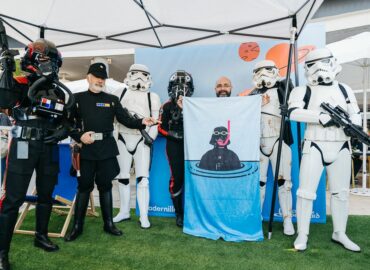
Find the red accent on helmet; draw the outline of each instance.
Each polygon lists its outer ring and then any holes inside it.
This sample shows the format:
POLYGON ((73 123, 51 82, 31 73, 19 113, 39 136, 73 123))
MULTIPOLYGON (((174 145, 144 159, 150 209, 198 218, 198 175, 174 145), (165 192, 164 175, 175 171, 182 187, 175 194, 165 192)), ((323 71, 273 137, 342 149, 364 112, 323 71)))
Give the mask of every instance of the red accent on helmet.
POLYGON ((17 76, 13 78, 20 84, 28 84, 28 82, 29 82, 27 77, 25 76, 17 76))
POLYGON ((22 70, 32 73, 36 72, 37 68, 35 66, 36 59, 39 54, 41 54, 50 58, 56 65, 59 69, 62 65, 62 59, 61 54, 55 45, 55 44, 45 39, 39 39, 34 42, 30 43, 26 48, 26 52, 24 56, 22 57, 21 62, 21 66, 22 70))

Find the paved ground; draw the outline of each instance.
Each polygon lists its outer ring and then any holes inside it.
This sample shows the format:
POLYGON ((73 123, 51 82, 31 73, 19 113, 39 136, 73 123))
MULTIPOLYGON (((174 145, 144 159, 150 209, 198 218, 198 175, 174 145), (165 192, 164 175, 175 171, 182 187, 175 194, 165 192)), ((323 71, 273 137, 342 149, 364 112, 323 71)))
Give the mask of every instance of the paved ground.
MULTIPOLYGON (((362 196, 358 195, 350 194, 349 201, 349 214, 352 215, 370 215, 370 196, 362 196)), ((327 192, 327 196, 326 203, 327 213, 330 214, 330 196, 329 192, 327 192)))

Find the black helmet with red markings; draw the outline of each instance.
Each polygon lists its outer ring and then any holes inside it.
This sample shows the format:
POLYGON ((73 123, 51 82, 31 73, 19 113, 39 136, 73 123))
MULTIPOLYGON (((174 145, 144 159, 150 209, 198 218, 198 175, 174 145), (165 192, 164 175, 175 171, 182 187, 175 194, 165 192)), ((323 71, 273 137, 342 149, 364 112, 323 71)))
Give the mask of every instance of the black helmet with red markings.
POLYGON ((62 65, 62 58, 60 53, 56 47, 55 44, 45 39, 39 39, 34 42, 30 43, 26 48, 25 54, 21 60, 21 66, 22 70, 30 73, 34 73, 41 76, 48 76, 57 77, 59 69, 62 65))

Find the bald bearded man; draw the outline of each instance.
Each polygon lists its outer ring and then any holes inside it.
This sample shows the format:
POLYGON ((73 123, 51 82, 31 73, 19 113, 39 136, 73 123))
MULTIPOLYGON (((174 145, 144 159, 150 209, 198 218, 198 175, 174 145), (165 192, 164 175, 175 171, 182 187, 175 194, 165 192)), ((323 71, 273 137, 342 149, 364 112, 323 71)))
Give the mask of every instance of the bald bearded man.
POLYGON ((232 85, 230 79, 224 76, 221 76, 216 82, 215 88, 216 96, 219 97, 230 97, 232 88, 232 85))

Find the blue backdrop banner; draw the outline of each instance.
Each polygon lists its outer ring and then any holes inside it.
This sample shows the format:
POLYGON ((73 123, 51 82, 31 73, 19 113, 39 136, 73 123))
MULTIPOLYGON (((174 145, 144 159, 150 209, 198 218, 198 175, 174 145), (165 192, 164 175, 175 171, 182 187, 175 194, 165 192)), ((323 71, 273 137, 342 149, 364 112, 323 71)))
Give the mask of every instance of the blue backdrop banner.
MULTIPOLYGON (((288 43, 277 40, 265 40, 257 42, 248 42, 247 38, 244 44, 223 44, 207 46, 184 46, 169 48, 165 50, 146 48, 135 50, 135 63, 146 64, 149 68, 154 82, 151 90, 159 94, 163 103, 168 97, 167 89, 169 77, 178 69, 184 69, 192 74, 195 86, 194 97, 215 97, 214 89, 216 80, 221 76, 226 76, 231 79, 233 87, 231 96, 234 96, 252 87, 252 72, 255 64, 259 61, 266 59, 274 60, 282 70, 286 69, 288 43)), ((155 142, 152 166, 150 174, 150 202, 149 215, 174 216, 173 208, 168 189, 170 174, 168 163, 165 152, 165 139, 159 136, 155 142)), ((298 39, 299 76, 301 85, 305 85, 304 68, 303 70, 304 59, 308 52, 314 48, 325 47, 325 30, 322 24, 308 24, 298 39)), ((317 193, 317 198, 314 203, 311 222, 325 223, 326 219, 325 198, 325 173, 324 171, 317 193)), ((299 169, 297 148, 298 144, 296 129, 296 123, 292 124, 294 140, 292 148, 293 218, 295 222, 295 207, 296 193, 299 183, 299 169)), ((270 206, 271 204, 273 178, 270 168, 268 177, 265 201, 262 213, 264 220, 268 220, 270 206)), ((281 220, 280 207, 277 199, 275 211, 275 221, 281 220)), ((231 107, 231 111, 235 108, 231 107)))
POLYGON ((214 239, 222 238, 227 241, 258 241, 263 239, 259 191, 259 150, 260 128, 260 117, 261 99, 259 95, 254 97, 212 98, 185 98, 184 105, 185 171, 185 199, 184 232, 192 235, 214 239))

